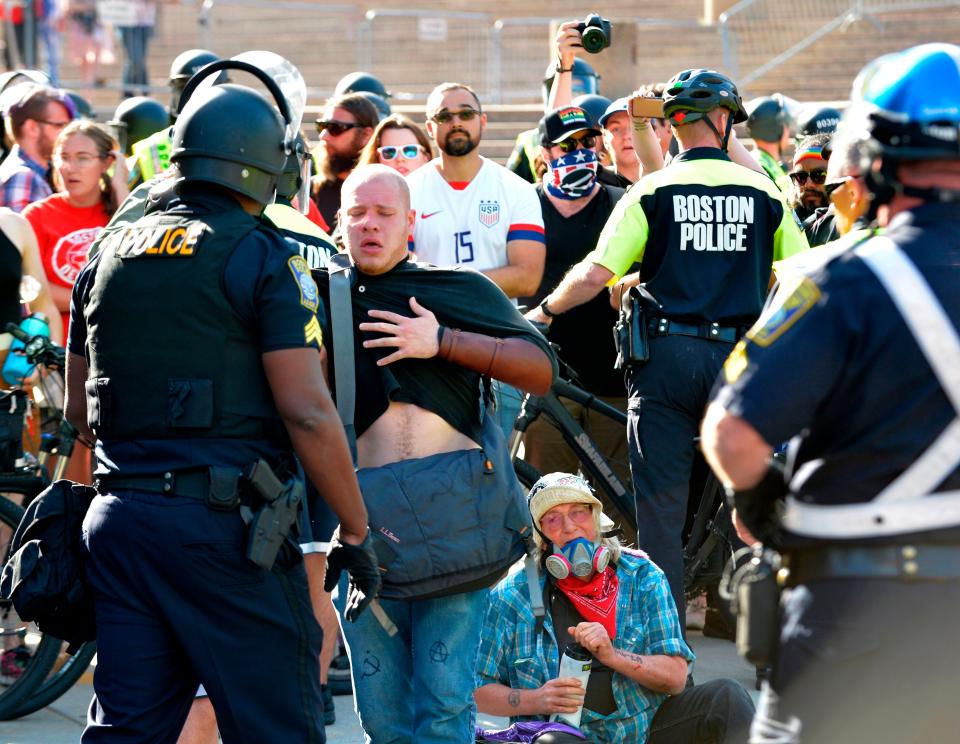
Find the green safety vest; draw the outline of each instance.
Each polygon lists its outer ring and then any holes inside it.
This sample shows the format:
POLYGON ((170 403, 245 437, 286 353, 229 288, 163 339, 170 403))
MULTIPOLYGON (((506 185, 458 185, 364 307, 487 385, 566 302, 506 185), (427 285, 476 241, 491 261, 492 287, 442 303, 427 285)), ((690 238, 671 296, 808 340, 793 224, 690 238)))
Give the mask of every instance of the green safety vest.
POLYGON ((128 160, 128 169, 130 174, 128 183, 131 187, 148 180, 168 169, 170 165, 170 156, 172 152, 172 128, 168 128, 155 133, 149 137, 136 143, 132 147, 132 154, 128 160))
POLYGON ((758 148, 756 152, 759 163, 768 176, 773 180, 782 193, 789 193, 791 186, 791 180, 778 161, 765 151, 758 148))

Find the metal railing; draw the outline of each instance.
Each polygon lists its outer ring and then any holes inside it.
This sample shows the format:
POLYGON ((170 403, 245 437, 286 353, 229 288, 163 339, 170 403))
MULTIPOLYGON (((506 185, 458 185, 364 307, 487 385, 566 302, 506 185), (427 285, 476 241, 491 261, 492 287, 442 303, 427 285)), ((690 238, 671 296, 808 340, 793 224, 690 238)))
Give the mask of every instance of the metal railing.
POLYGON ((742 0, 720 16, 718 26, 723 48, 724 65, 741 87, 745 88, 834 32, 848 29, 853 24, 865 20, 871 23, 875 33, 882 36, 886 31, 880 17, 886 13, 926 10, 948 6, 960 12, 959 0, 837 0, 742 0))

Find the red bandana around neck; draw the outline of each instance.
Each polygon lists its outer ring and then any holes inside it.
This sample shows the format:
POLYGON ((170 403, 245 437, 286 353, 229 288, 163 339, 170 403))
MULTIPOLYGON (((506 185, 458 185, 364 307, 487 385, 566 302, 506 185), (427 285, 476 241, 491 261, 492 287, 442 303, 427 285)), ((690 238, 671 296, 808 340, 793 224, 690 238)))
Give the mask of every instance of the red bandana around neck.
POLYGON ((613 567, 609 566, 602 572, 596 574, 586 583, 573 576, 555 581, 557 586, 573 604, 577 611, 585 620, 602 624, 611 640, 616 637, 616 602, 618 591, 619 580, 613 567))

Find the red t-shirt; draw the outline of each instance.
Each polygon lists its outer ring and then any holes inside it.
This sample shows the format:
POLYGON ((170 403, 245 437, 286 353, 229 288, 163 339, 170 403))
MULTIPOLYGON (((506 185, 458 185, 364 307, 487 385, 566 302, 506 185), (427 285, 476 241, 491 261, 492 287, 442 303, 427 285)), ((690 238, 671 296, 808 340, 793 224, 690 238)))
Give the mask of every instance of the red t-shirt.
MULTIPOLYGON (((109 222, 109 217, 101 201, 90 207, 76 207, 69 204, 67 194, 60 192, 28 205, 22 213, 30 223, 37 238, 39 251, 48 281, 61 287, 72 288, 81 269, 86 263, 90 247, 102 229, 109 222)), ((69 312, 62 312, 64 333, 68 329, 69 312)))

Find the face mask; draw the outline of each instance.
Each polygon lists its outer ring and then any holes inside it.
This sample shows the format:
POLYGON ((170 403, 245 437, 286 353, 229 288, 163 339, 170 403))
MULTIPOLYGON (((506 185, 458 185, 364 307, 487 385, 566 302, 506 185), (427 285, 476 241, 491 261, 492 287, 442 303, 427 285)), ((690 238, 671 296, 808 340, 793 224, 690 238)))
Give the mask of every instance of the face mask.
POLYGON ((574 151, 564 155, 550 163, 545 176, 545 185, 550 194, 561 199, 575 199, 583 197, 589 194, 593 188, 596 181, 598 164, 596 153, 590 149, 579 148, 574 151))
POLYGON ((545 563, 548 572, 557 579, 564 579, 571 575, 583 579, 589 578, 596 572, 603 572, 610 561, 610 552, 608 548, 581 537, 573 540, 547 557, 545 563))

